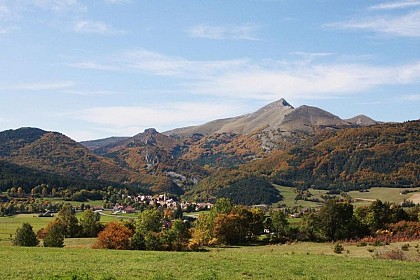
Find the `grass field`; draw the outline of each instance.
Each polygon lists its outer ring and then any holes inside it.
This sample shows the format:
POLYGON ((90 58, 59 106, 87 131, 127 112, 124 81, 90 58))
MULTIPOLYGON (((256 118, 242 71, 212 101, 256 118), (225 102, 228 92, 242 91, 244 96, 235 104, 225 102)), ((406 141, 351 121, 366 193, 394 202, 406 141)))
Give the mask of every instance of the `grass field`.
POLYGON ((19 214, 19 215, 8 217, 0 217, 0 240, 5 240, 5 239, 9 240, 11 234, 15 234, 17 228, 22 226, 23 223, 28 223, 32 225, 35 232, 44 227, 51 221, 55 219, 54 217, 40 217, 36 214, 19 214))
MULTIPOLYGON (((275 186, 280 192, 284 199, 277 203, 279 204, 277 205, 281 205, 285 204, 288 207, 301 206, 305 208, 310 208, 319 206, 321 204, 314 202, 301 200, 295 201, 296 193, 292 190, 294 190, 294 188, 276 185, 275 186)), ((321 195, 326 193, 328 191, 322 190, 309 189, 313 196, 313 198, 317 198, 321 199, 321 195)))
MULTIPOLYGON (((410 191, 418 191, 419 193, 410 193, 401 195, 400 192, 405 189, 399 188, 382 188, 376 187, 369 189, 369 192, 349 191, 348 195, 356 201, 353 203, 355 206, 368 205, 373 201, 378 199, 384 202, 386 201, 391 202, 398 204, 405 199, 415 198, 420 192, 420 188, 411 188, 410 191)), ((309 207, 316 207, 320 205, 314 202, 301 200, 295 201, 296 194, 293 190, 294 188, 275 185, 275 186, 280 192, 283 196, 283 200, 278 203, 278 205, 284 204, 290 207, 296 206, 309 207)), ((317 198, 321 199, 321 195, 326 193, 327 191, 323 190, 309 189, 313 196, 313 198, 317 198)))
MULTIPOLYGON (((6 246, 0 248, 0 258, 7 261, 0 262, 0 279, 60 279, 51 277, 60 277, 72 275, 84 275, 88 274, 91 279, 108 279, 112 276, 116 279, 420 279, 420 262, 408 262, 380 260, 369 257, 351 257, 352 252, 334 256, 330 244, 315 244, 301 243, 293 245, 227 248, 213 249, 207 252, 170 252, 98 250, 82 248, 30 248, 6 246), (328 255, 322 252, 328 249, 328 255)), ((365 246, 361 251, 367 251, 365 246)))
POLYGON ((80 207, 80 206, 82 203, 86 205, 95 206, 103 206, 104 201, 102 200, 90 200, 86 202, 70 201, 59 198, 38 198, 37 201, 40 202, 48 201, 52 203, 56 203, 59 204, 63 203, 66 204, 70 204, 75 207, 80 207))
MULTIPOLYGON (((0 240, 10 240, 10 235, 15 233, 17 228, 22 226, 23 223, 28 223, 32 225, 35 232, 42 228, 45 228, 49 222, 54 220, 56 217, 40 217, 36 214, 18 214, 18 215, 7 217, 0 217, 0 240)), ((103 211, 105 215, 101 215, 101 223, 107 223, 111 221, 129 219, 138 217, 138 214, 125 214, 111 215, 111 212, 107 211, 103 211)), ((81 211, 76 215, 80 219, 81 211)))
MULTIPOLYGON (((356 200, 354 204, 357 205, 366 205, 377 199, 378 199, 384 202, 386 201, 391 202, 398 204, 405 199, 408 199, 416 193, 400 194, 400 192, 405 189, 397 188, 372 188, 367 192, 363 192, 355 191, 347 192, 351 197, 356 200)), ((415 190, 420 191, 420 188, 412 188, 411 191, 415 190)))
MULTIPOLYGON (((44 226, 54 218, 42 218, 32 215, 18 215, 14 217, 0 218, 0 232, 4 237, 0 242, 0 259, 0 279, 64 279, 117 279, 416 279, 420 279, 420 241, 410 242, 409 250, 404 252, 410 261, 394 261, 374 259, 371 250, 385 250, 389 248, 400 248, 404 243, 395 243, 383 248, 370 246, 358 247, 354 244, 344 244, 344 251, 340 255, 333 253, 332 243, 318 243, 298 242, 293 244, 273 246, 255 246, 211 249, 207 252, 165 252, 97 250, 91 249, 91 245, 95 242, 96 238, 65 239, 65 248, 45 248, 41 247, 29 248, 12 246, 9 237, 24 222, 30 222, 36 230, 44 226)), ((123 218, 129 218, 133 215, 126 214, 123 218)), ((115 219, 115 217, 102 216, 108 219, 115 219)))

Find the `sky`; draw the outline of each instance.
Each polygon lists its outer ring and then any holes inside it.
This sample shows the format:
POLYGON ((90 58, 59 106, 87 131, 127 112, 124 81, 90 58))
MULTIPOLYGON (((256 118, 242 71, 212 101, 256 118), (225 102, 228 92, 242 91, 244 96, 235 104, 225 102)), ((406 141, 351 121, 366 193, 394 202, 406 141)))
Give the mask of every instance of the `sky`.
POLYGON ((376 120, 397 122, 420 119, 420 1, 410 0, 391 1, 283 0, 79 0, 0 0, 0 130, 35 127, 50 131, 58 131, 78 141, 103 138, 111 136, 132 136, 152 127, 161 132, 179 127, 202 124, 208 121, 250 113, 271 102, 284 98, 295 107, 306 105, 316 106, 343 118, 364 114, 376 120))

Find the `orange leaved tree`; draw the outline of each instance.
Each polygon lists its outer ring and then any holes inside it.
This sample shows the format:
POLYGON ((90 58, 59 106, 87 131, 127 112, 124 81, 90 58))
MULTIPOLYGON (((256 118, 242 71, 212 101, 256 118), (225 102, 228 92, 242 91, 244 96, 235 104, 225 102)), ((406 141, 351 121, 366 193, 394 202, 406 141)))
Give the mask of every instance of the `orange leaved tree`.
POLYGON ((121 222, 111 222, 107 224, 104 230, 99 233, 97 241, 93 246, 93 248, 117 249, 124 250, 130 249, 130 239, 132 236, 132 231, 128 228, 121 222))

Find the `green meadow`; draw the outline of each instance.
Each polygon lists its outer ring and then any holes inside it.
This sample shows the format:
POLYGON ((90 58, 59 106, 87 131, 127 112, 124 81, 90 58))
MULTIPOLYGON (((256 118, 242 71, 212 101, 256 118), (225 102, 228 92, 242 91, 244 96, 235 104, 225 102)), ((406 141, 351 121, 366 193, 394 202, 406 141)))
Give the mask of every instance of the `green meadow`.
MULTIPOLYGON (((399 194, 404 188, 389 188, 373 187, 375 188, 370 188, 368 192, 351 191, 346 193, 354 200, 353 205, 357 206, 368 205, 373 201, 378 199, 384 202, 386 201, 398 204, 402 202, 405 199, 409 199, 415 194, 420 194, 420 188, 412 188, 408 189, 415 192, 404 194, 399 194)), ((305 207, 316 207, 320 205, 319 203, 311 201, 295 200, 296 194, 293 189, 295 188, 276 185, 275 186, 280 192, 283 197, 282 201, 278 202, 278 205, 282 205, 284 204, 288 207, 300 206, 305 207)), ((307 189, 311 192, 313 198, 317 198, 322 201, 324 200, 320 197, 328 192, 325 190, 320 190, 309 188, 311 189, 307 189)))
POLYGON ((168 252, 100 250, 70 247, 64 248, 45 248, 39 247, 31 248, 7 246, 0 247, 0 256, 3 260, 0 264, 0 279, 420 279, 420 263, 412 261, 381 260, 370 257, 351 257, 346 253, 339 255, 333 254, 330 244, 319 245, 315 244, 302 243, 297 245, 241 247, 212 249, 206 252, 168 252), (328 248, 330 253, 321 253, 328 248))
MULTIPOLYGON (((278 245, 213 248, 203 252, 168 252, 104 250, 90 249, 96 238, 81 238, 65 239, 65 248, 23 247, 11 246, 10 237, 23 222, 30 222, 36 231, 55 218, 41 218, 36 215, 23 214, 12 217, 0 217, 0 259, 0 279, 138 279, 341 279, 420 279, 420 241, 410 242, 408 248, 404 253, 406 261, 375 259, 376 252, 402 248, 405 243, 397 243, 386 246, 374 247, 370 245, 359 247, 355 244, 345 243, 343 252, 339 254, 333 253, 333 243, 319 243, 299 242, 291 244, 278 245)), ((134 214, 126 214, 118 217, 112 216, 102 216, 103 222, 123 218, 132 218, 134 214)))

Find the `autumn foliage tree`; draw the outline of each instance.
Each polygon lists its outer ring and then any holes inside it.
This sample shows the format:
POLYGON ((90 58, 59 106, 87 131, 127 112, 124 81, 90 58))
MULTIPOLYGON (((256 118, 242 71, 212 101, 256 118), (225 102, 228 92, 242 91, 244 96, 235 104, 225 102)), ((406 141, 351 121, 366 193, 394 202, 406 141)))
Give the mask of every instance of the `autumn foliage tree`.
POLYGON ((99 233, 97 241, 93 247, 100 249, 116 249, 125 250, 130 249, 130 240, 133 234, 134 233, 121 222, 111 222, 107 224, 104 230, 99 233))

